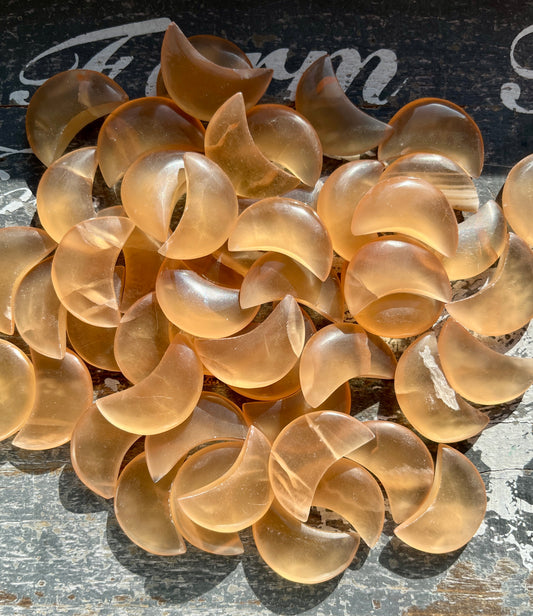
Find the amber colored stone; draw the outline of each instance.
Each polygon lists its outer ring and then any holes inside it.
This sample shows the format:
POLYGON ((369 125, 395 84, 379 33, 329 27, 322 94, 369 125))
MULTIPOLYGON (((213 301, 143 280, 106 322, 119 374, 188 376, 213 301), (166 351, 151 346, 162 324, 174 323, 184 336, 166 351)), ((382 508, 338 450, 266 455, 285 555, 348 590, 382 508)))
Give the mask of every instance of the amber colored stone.
POLYGON ((327 410, 309 413, 297 418, 283 428, 272 445, 268 469, 270 481, 276 500, 290 515, 304 522, 308 519, 311 506, 317 485, 328 468, 340 458, 374 438, 372 432, 366 428, 364 424, 350 415, 327 410))
POLYGON ((418 295, 406 293, 394 293, 377 299, 357 314, 357 322, 366 330, 374 335, 391 338, 405 338, 420 335, 434 324, 442 314, 444 303, 435 299, 418 295))
POLYGON ((279 575, 293 582, 304 584, 312 584, 324 582, 340 574, 350 565, 360 543, 360 539, 356 532, 341 532, 316 528, 304 523, 290 515, 275 501, 268 512, 252 526, 254 541, 260 555, 267 565, 279 575))
POLYGON ((25 354, 15 345, 8 341, 0 339, 0 389, 2 393, 0 403, 0 440, 4 440, 18 431, 28 418, 34 405, 36 385, 33 365, 25 354))
POLYGON ((79 356, 90 365, 113 372, 118 372, 120 369, 116 361, 114 353, 114 343, 117 327, 100 327, 92 325, 78 319, 73 315, 70 312, 67 317, 67 331, 69 340, 72 347, 79 356))
POLYGON ((90 324, 102 327, 116 327, 120 321, 119 302, 114 285, 114 272, 116 261, 121 250, 135 227, 129 219, 122 217, 108 216, 88 220, 77 224, 64 235, 55 253, 52 268, 52 280, 57 294, 64 306, 78 318, 90 324))
POLYGON ((441 154, 425 152, 415 152, 399 157, 386 167, 382 179, 400 176, 406 176, 424 179, 443 192, 450 205, 453 209, 472 212, 478 211, 479 199, 476 188, 470 176, 457 162, 441 154))
POLYGON ((313 274, 310 270, 289 257, 280 253, 268 252, 258 259, 246 274, 242 283, 239 297, 241 307, 245 308, 283 299, 286 294, 294 295, 298 302, 308 306, 331 321, 341 321, 344 316, 344 302, 338 276, 333 272, 323 281, 313 274))
POLYGON ((52 256, 32 267, 21 280, 15 293, 13 301, 13 315, 17 330, 21 337, 28 345, 41 354, 57 359, 64 357, 66 349, 66 323, 67 311, 60 302, 54 289, 51 278, 52 256))
POLYGON ((99 409, 108 421, 123 430, 137 434, 153 434, 171 429, 186 419, 194 408, 200 396, 203 383, 203 374, 200 360, 184 338, 178 334, 173 339, 157 367, 147 376, 132 387, 98 399, 96 403, 99 409))
POLYGON ((240 409, 229 399, 217 393, 204 391, 191 414, 186 420, 176 427, 160 434, 148 435, 145 440, 145 448, 148 468, 154 481, 158 481, 165 475, 183 458, 191 451, 201 445, 210 441, 223 440, 245 439, 248 428, 240 409))
POLYGON ((514 232, 522 238, 529 246, 533 246, 533 218, 531 214, 531 196, 533 189, 533 153, 520 161, 513 167, 507 176, 503 187, 502 198, 502 202, 504 215, 514 232))
POLYGON ((120 470, 125 454, 139 437, 139 435, 123 431, 108 422, 98 409, 96 405, 92 403, 79 418, 73 429, 70 449, 72 464, 78 478, 91 490, 104 498, 108 499, 114 496, 120 470))
POLYGON ((442 262, 451 281, 473 277, 482 273, 492 265, 502 253, 506 245, 507 235, 507 226, 501 209, 495 201, 489 200, 481 208, 458 225, 458 245, 456 253, 450 257, 443 257, 442 262))
POLYGON ((328 232, 316 212, 306 205, 296 200, 280 197, 273 197, 260 200, 247 208, 239 217, 229 236, 228 246, 231 251, 248 250, 261 250, 279 252, 288 256, 305 266, 322 281, 326 280, 331 270, 333 251, 328 232))
POLYGON ((501 354, 491 349, 477 339, 459 324, 450 318, 444 324, 438 339, 438 350, 443 371, 448 381, 455 391, 468 400, 477 404, 490 405, 505 403, 516 398, 526 391, 533 382, 533 358, 515 357, 501 354))
POLYGON ((246 53, 239 48, 236 44, 224 38, 212 35, 202 34, 187 37, 189 42, 203 57, 220 66, 232 69, 242 69, 251 68, 252 64, 246 53))
POLYGON ((267 159, 296 176, 302 183, 313 188, 321 176, 323 156, 320 140, 315 130, 306 118, 293 109, 285 105, 275 104, 262 104, 254 107, 248 111, 247 116, 248 128, 255 144, 267 159))
POLYGON ((302 75, 298 83, 295 98, 296 109, 306 117, 316 130, 320 138, 326 156, 341 157, 352 157, 372 149, 384 140, 392 131, 391 127, 363 112, 352 103, 344 92, 334 72, 331 59, 328 55, 324 55, 311 64, 302 75))
POLYGON ((327 178, 318 196, 317 205, 317 212, 324 225, 327 229, 331 238, 333 249, 344 259, 349 261, 358 249, 368 241, 377 238, 377 234, 362 236, 355 230, 356 236, 351 231, 351 224, 355 208, 360 200, 379 180, 384 168, 383 164, 375 160, 358 160, 341 165, 327 178))
POLYGON ((319 405, 344 383, 353 378, 364 377, 386 379, 393 379, 396 361, 391 350, 384 341, 368 333, 358 325, 350 323, 340 323, 326 326, 313 335, 304 348, 300 362, 300 379, 302 391, 307 402, 314 407, 319 405))
POLYGON ((205 38, 198 47, 186 37, 175 23, 170 23, 164 37, 161 52, 161 70, 167 91, 180 107, 193 116, 205 121, 209 121, 217 109, 229 98, 237 92, 241 91, 247 108, 255 104, 265 92, 272 78, 272 69, 245 67, 241 67, 241 62, 235 62, 235 53, 227 60, 227 45, 224 46, 225 50, 220 54, 221 44, 216 37, 212 37, 210 46, 205 38), (214 48, 214 52, 209 52, 209 47, 214 48))
POLYGON ((238 195, 244 197, 259 199, 267 197, 280 195, 296 187, 299 183, 299 179, 292 174, 285 171, 269 160, 254 141, 249 129, 243 96, 238 92, 221 105, 212 117, 207 127, 205 137, 205 155, 219 165, 229 177, 238 195))
POLYGON ((173 101, 162 97, 144 97, 129 101, 119 107, 106 118, 100 130, 97 145, 97 157, 101 172, 108 186, 112 186, 121 179, 129 166, 144 153, 157 148, 171 148, 177 150, 194 151, 199 152, 203 151, 205 130, 200 122, 184 113, 173 101))
POLYGON ((93 391, 91 376, 84 362, 74 353, 68 350, 62 359, 49 358, 32 350, 31 357, 35 372, 36 392, 34 405, 28 418, 14 439, 12 444, 23 449, 40 450, 53 448, 65 444, 70 440, 74 426, 81 415, 92 403, 93 391))
POLYGON ((229 385, 245 388, 263 387, 274 383, 286 375, 296 362, 300 355, 305 341, 305 325, 301 310, 292 296, 286 296, 263 322, 249 332, 228 338, 195 340, 195 347, 202 361, 212 374, 229 385))
POLYGON ((428 182, 422 179, 398 176, 380 181, 364 195, 355 209, 352 221, 352 233, 363 234, 382 232, 398 232, 419 240, 445 256, 452 256, 456 252, 458 241, 458 229, 455 215, 443 193, 428 182), (437 219, 439 224, 434 224, 437 219))
POLYGON ((157 300, 167 318, 179 328, 192 335, 207 338, 222 338, 237 333, 252 321, 258 311, 258 307, 241 308, 239 301, 239 289, 215 283, 188 268, 186 262, 167 259, 161 268, 156 283, 157 300))
POLYGON ((273 497, 268 477, 268 463, 270 451, 270 444, 260 430, 251 425, 243 445, 227 443, 209 446, 200 450, 188 458, 180 468, 172 485, 171 500, 178 499, 180 508, 193 522, 211 530, 222 532, 234 532, 246 528, 261 518, 269 508, 273 497), (236 448, 238 455, 233 463, 225 470, 224 464, 219 462, 216 453, 221 448, 225 449, 231 447, 236 448))
POLYGON ((13 298, 19 283, 27 272, 54 250, 56 244, 43 230, 31 227, 5 227, 0 230, 0 253, 2 257, 2 266, 0 274, 0 332, 10 335, 14 334, 13 298))
POLYGON ((434 470, 433 461, 427 448, 420 438, 407 428, 399 424, 388 421, 376 420, 364 422, 364 426, 373 432, 375 437, 364 445, 346 455, 346 457, 360 464, 376 476, 385 489, 389 500, 390 511, 395 522, 401 523, 417 511, 427 496, 433 483, 434 470))
POLYGON ((533 253, 524 240, 515 234, 510 232, 507 244, 496 269, 488 284, 484 285, 477 293, 463 299, 446 304, 446 309, 454 319, 469 329, 485 336, 496 336, 510 333, 528 324, 533 315, 533 253))
POLYGON ((438 257, 421 246, 397 239, 393 236, 386 236, 366 244, 359 249, 349 263, 344 276, 343 286, 346 303, 352 315, 356 318, 358 313, 377 299, 395 293, 408 293, 425 296, 444 302, 450 301, 452 293, 450 283, 444 267, 438 257))
POLYGON ((74 69, 56 74, 39 87, 32 97, 26 113, 26 134, 31 147, 36 156, 47 166, 60 157, 74 136, 85 126, 96 119, 108 114, 128 99, 127 95, 119 85, 101 72, 84 69, 74 69))
POLYGON ((483 165, 484 151, 482 136, 474 120, 459 106, 446 100, 434 98, 422 98, 411 102, 400 109, 388 123, 394 129, 380 145, 378 149, 378 158, 382 161, 389 161, 403 155, 415 152, 424 152, 441 154, 455 161, 471 176, 478 177, 481 173, 483 165))
POLYGON ((457 394, 449 384, 442 370, 438 353, 436 335, 432 332, 428 332, 413 342, 403 353, 398 362, 394 382, 396 395, 400 408, 413 427, 423 436, 436 442, 452 443, 467 439, 479 433, 489 422, 488 416, 470 405, 457 394))
POLYGON ((481 524, 486 510, 486 493, 484 483, 474 464, 461 453, 446 445, 439 445, 436 463, 434 484, 422 506, 408 519, 395 529, 395 535, 410 546, 422 551, 437 554, 447 553, 461 548, 474 536, 481 524))
POLYGON ((242 409, 246 420, 260 429, 267 437, 272 444, 282 429, 292 421, 305 414, 320 410, 330 410, 345 413, 350 413, 351 395, 349 384, 347 383, 333 392, 324 402, 317 407, 313 407, 307 403, 301 390, 287 397, 275 400, 248 402, 244 403, 242 409))
POLYGON ((152 292, 141 298, 130 307, 123 316, 116 330, 114 341, 114 355, 119 368, 126 378, 133 383, 137 383, 146 377, 157 367, 170 343, 169 330, 169 323, 159 305, 154 292, 152 292))
POLYGON ((96 147, 85 147, 68 153, 52 163, 42 176, 38 184, 36 196, 37 212, 42 226, 55 241, 59 242, 67 231, 74 225, 95 215, 95 208, 93 203, 92 194, 93 181, 97 166, 96 153, 96 147))
POLYGON ((350 524, 370 548, 375 546, 382 532, 385 514, 385 506, 381 489, 372 475, 361 466, 353 461, 342 458, 330 466, 322 477, 316 489, 313 499, 313 506, 326 508, 340 515, 350 524))

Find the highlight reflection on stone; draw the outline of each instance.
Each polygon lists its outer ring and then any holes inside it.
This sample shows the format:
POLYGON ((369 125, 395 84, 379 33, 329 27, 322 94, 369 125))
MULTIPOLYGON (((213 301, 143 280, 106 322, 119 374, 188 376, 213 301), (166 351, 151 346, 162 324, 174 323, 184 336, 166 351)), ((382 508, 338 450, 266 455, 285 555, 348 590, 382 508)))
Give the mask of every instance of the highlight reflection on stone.
POLYGON ((178 426, 168 431, 157 434, 146 436, 145 447, 148 468, 154 481, 158 481, 171 470, 174 465, 191 451, 201 445, 210 441, 221 440, 245 439, 248 429, 247 425, 238 407, 232 402, 220 394, 204 391, 190 416, 178 426))
POLYGON ((365 193, 377 183, 384 168, 383 164, 375 160, 359 160, 341 165, 327 178, 318 196, 317 205, 317 212, 324 225, 327 229, 331 238, 333 249, 344 259, 349 261, 358 249, 368 241, 377 238, 377 234, 371 234, 363 236, 355 229, 351 233, 351 224, 354 211, 358 203, 365 193))
POLYGON ((401 523, 417 511, 427 496, 433 483, 434 470, 432 457, 422 440, 407 428, 399 424, 387 421, 375 420, 364 422, 364 426, 374 433, 374 439, 345 456, 360 464, 376 476, 385 489, 389 500, 390 511, 395 522, 401 523))
POLYGON ((250 250, 262 250, 279 252, 288 256, 305 266, 321 280, 325 281, 330 273, 333 256, 332 244, 327 231, 317 214, 308 206, 296 200, 279 197, 274 197, 261 200, 248 207, 239 217, 229 236, 228 246, 231 251, 250 250))
POLYGON ((361 422, 349 415, 332 411, 317 411, 301 416, 294 420, 282 430, 273 443, 269 463, 269 478, 276 500, 290 515, 304 522, 308 519, 311 506, 317 485, 328 468, 336 461, 373 438, 373 433, 361 422))
POLYGON ((0 339, 0 389, 2 396, 0 403, 0 440, 4 440, 17 432, 29 416, 34 405, 36 385, 33 365, 25 354, 15 345, 8 341, 0 339))
POLYGON ((475 466, 461 453, 446 445, 439 445, 436 464, 434 483, 430 493, 420 509, 394 530, 395 534, 403 541, 416 549, 435 554, 447 553, 461 548, 474 536, 482 522, 486 508, 486 495, 484 483, 475 466))
POLYGON ((396 362, 394 355, 384 341, 366 332, 362 327, 351 323, 340 323, 326 326, 313 335, 304 348, 300 362, 300 378, 302 391, 307 402, 316 408, 339 387, 350 379, 361 377, 387 379, 393 379, 396 362))
POLYGON ((122 105, 106 118, 100 130, 97 145, 97 157, 101 172, 108 186, 112 186, 121 179, 129 166, 144 153, 157 148, 171 148, 175 150, 195 151, 199 152, 203 151, 205 130, 200 122, 184 113, 178 106, 169 99, 161 97, 146 97, 132 100, 122 105))
POLYGON ((92 194, 93 181, 97 166, 96 153, 96 147, 85 147, 66 154, 50 165, 41 178, 38 185, 36 194, 37 212, 42 226, 55 241, 59 242, 67 231, 74 225, 95 215, 95 208, 93 203, 92 194))
POLYGON ((175 427, 190 415, 200 396, 203 384, 203 373, 201 363, 196 354, 183 337, 178 334, 174 338, 157 367, 147 376, 132 387, 101 398, 97 402, 98 408, 111 423, 123 430, 141 435, 155 434, 175 427))
POLYGON ((533 154, 530 154, 517 163, 511 170, 508 175, 503 186, 502 201, 503 209, 505 217, 515 233, 521 237, 529 246, 533 246, 533 219, 531 215, 531 195, 533 188, 533 154))
POLYGON ((260 555, 269 567, 281 576, 293 582, 307 584, 324 582, 338 575, 347 568, 352 561, 360 542, 359 536, 354 532, 342 532, 319 529, 308 525, 288 514, 275 500, 268 512, 252 527, 254 540, 260 555))
POLYGON ((139 435, 123 431, 112 424, 101 414, 96 405, 92 404, 80 417, 73 430, 70 448, 72 464, 78 478, 91 490, 104 498, 108 499, 114 496, 120 468, 126 453, 137 439, 139 435))
POLYGON ((434 98, 422 98, 411 102, 400 109, 388 123, 394 130, 378 147, 378 158, 382 161, 389 161, 403 155, 415 152, 424 152, 441 154, 455 161, 471 176, 478 177, 481 173, 483 165, 484 151, 482 136, 474 120, 459 106, 446 100, 434 98))
POLYGON ((55 253, 52 268, 52 280, 57 294, 64 306, 78 318, 90 324, 102 327, 116 327, 120 320, 119 304, 114 283, 114 271, 117 258, 121 250, 134 228, 133 222, 123 217, 109 216, 100 218, 94 218, 77 224, 65 234, 55 253))
POLYGON ((36 156, 47 166, 60 157, 72 139, 82 128, 98 118, 108 114, 128 99, 127 95, 119 85, 101 72, 84 69, 74 69, 56 74, 39 87, 32 97, 26 113, 26 133, 31 147, 36 156))
POLYGON ((273 384, 287 374, 299 358, 304 344, 305 326, 301 310, 292 296, 286 296, 263 322, 251 331, 234 337, 209 340, 195 339, 195 347, 203 363, 212 374, 228 385, 246 388, 262 387, 273 384))
POLYGON ((446 309, 454 319, 469 329, 483 335, 496 336, 510 333, 527 324, 533 316, 533 253, 526 243, 518 236, 511 232, 506 248, 501 256, 496 270, 489 282, 473 295, 446 305, 446 309))
POLYGON ((423 179, 405 177, 394 177, 380 181, 360 200, 355 210, 352 221, 352 232, 359 234, 382 232, 397 232, 418 239, 445 256, 452 256, 456 252, 458 241, 458 229, 455 215, 443 193, 423 179), (434 224, 437 219, 439 224, 434 224))
POLYGON ((341 157, 351 157, 365 152, 374 148, 393 131, 390 127, 358 109, 347 97, 337 79, 329 55, 324 55, 308 67, 301 77, 297 86, 295 102, 297 110, 305 116, 315 128, 320 138, 326 156, 341 157))
POLYGON ((207 45, 208 39, 204 36, 198 45, 194 39, 188 40, 180 29, 175 23, 170 23, 164 37, 161 52, 161 70, 166 88, 178 105, 188 113, 201 120, 209 121, 219 106, 237 92, 241 91, 247 108, 255 104, 265 92, 272 78, 272 69, 260 68, 252 68, 250 64, 244 67, 235 59, 236 53, 230 54, 229 62, 227 48, 220 52, 221 43, 218 37, 211 37, 211 45, 207 45))
POLYGON ((404 352, 398 362, 395 377, 395 391, 399 406, 410 423, 420 434, 436 442, 453 443, 467 439, 479 433, 489 422, 488 416, 470 405, 459 396, 448 383, 441 367, 438 353, 436 335, 432 332, 428 332, 413 342, 404 352))
POLYGON ((533 358, 526 358, 504 355, 494 351, 478 340, 450 317, 445 323, 438 338, 438 348, 440 360, 445 376, 454 390, 469 401, 479 404, 488 405, 499 404, 510 401, 524 393, 533 382, 533 358))

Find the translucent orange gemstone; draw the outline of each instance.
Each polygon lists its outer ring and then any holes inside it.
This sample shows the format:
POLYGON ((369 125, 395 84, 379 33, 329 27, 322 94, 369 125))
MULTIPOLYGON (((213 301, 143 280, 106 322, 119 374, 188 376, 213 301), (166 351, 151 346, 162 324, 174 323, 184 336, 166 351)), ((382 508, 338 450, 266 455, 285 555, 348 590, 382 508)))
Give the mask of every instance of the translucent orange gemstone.
POLYGON ((533 153, 520 161, 512 168, 507 177, 503 188, 502 199, 503 210, 506 219, 512 227, 513 231, 523 239, 529 246, 533 246, 533 222, 531 214, 531 195, 533 184, 533 153))
POLYGON ((92 325, 78 319, 73 315, 70 312, 67 317, 67 331, 70 343, 75 351, 89 364, 104 370, 112 371, 116 372, 120 370, 114 355, 114 343, 117 327, 100 327, 92 325))

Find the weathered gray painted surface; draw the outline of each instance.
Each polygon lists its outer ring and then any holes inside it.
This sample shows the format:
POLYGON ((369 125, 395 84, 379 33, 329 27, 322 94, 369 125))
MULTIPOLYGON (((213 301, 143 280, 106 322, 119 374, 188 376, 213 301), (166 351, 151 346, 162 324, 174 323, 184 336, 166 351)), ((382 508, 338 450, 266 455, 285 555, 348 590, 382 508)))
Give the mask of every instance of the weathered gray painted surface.
MULTIPOLYGON (((268 614, 449 616, 454 615, 525 616, 533 613, 533 471, 531 426, 533 395, 531 390, 514 403, 490 409, 491 423, 479 437, 457 445, 476 465, 486 482, 489 500, 486 518, 478 534, 463 550, 444 556, 420 555, 394 539, 390 518, 379 544, 371 551, 361 548, 350 568, 341 577, 321 585, 308 587, 285 582, 261 563, 249 534, 244 534, 245 550, 243 557, 225 558, 204 554, 191 547, 185 556, 166 558, 150 555, 135 547, 118 528, 111 503, 92 494, 77 480, 70 463, 68 446, 45 452, 23 452, 6 441, 0 444, 0 614, 130 615, 233 615, 268 614)), ((43 167, 25 151, 23 100, 36 86, 20 82, 19 73, 32 58, 73 37, 106 28, 159 19, 152 35, 140 34, 105 62, 125 66, 116 77, 132 95, 142 95, 157 58, 162 18, 176 19, 188 34, 206 32, 230 37, 250 53, 265 56, 283 48, 291 50, 284 71, 295 72, 312 50, 358 49, 362 59, 381 48, 396 53, 396 70, 388 83, 386 71, 375 73, 374 83, 364 69, 349 90, 351 98, 386 120, 404 103, 420 96, 442 96, 464 105, 480 124, 487 144, 487 166, 478 184, 482 200, 497 196, 510 166, 532 151, 533 94, 531 52, 533 37, 527 33, 515 44, 513 65, 510 54, 513 41, 533 23, 533 16, 521 2, 500 11, 495 4, 451 3, 356 3, 298 4, 268 3, 254 11, 236 5, 233 9, 215 9, 207 3, 161 2, 86 3, 82 13, 75 2, 23 4, 9 0, 0 9, 2 63, 0 89, 0 224, 29 224, 34 217, 36 184, 43 167), (502 98, 502 84, 520 85, 519 110, 508 108, 512 97, 502 98), (383 106, 373 102, 372 84, 382 83, 383 106)), ((353 411, 359 417, 399 418, 390 383, 353 382, 353 411)), ((71 65, 76 51, 82 67, 112 40, 98 41, 93 35, 81 45, 49 55, 27 71, 26 79, 44 78, 71 65)), ((519 355, 532 354, 531 330, 492 342, 497 348, 519 355)), ((282 100, 291 90, 280 66, 272 91, 273 99, 282 100)), ((110 393, 116 382, 97 374, 102 393, 110 393)), ((395 69, 390 55, 383 68, 395 69)))

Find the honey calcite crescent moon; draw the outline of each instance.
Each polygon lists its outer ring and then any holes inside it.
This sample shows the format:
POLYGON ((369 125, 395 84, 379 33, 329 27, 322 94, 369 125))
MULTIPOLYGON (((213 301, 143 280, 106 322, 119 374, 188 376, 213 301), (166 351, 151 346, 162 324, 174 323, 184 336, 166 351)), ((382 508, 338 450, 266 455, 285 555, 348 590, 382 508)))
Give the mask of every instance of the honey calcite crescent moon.
POLYGON ((55 249, 56 243, 50 238, 46 232, 40 229, 31 227, 5 227, 0 230, 0 253, 2 257, 2 266, 0 274, 0 331, 11 336, 15 328, 12 303, 14 294, 24 275, 55 249))
POLYGON ((404 352, 398 362, 395 377, 395 391, 399 406, 410 423, 420 434, 436 442, 452 443, 467 439, 479 433, 489 422, 488 416, 470 405, 459 396, 448 383, 441 367, 438 353, 436 335, 432 332, 428 332, 413 342, 404 352))
POLYGON ((389 161, 403 155, 415 152, 425 152, 442 154, 455 161, 473 177, 478 177, 483 169, 484 149, 481 133, 473 119, 459 106, 446 100, 435 98, 422 98, 411 102, 400 109, 388 123, 394 129, 380 145, 378 149, 378 160, 389 161))
POLYGON ((82 128, 94 120, 108 114, 129 98, 121 87, 106 75, 96 71, 84 69, 74 69, 56 74, 39 87, 32 97, 26 115, 26 131, 29 143, 36 156, 47 166, 61 156, 72 139, 82 128))
POLYGON ((475 294, 460 300, 446 304, 446 309, 453 318, 467 328, 480 334, 490 336, 496 336, 510 333, 527 324, 533 316, 533 253, 526 243, 518 236, 511 232, 506 248, 501 256, 497 268, 488 284, 475 294))
POLYGON ((356 205, 367 191, 377 183, 384 169, 384 165, 377 160, 359 160, 341 165, 327 178, 318 196, 317 205, 317 213, 327 229, 331 238, 333 249, 344 259, 349 261, 358 249, 369 240, 377 238, 377 234, 371 234, 367 236, 354 235, 351 231, 351 223, 356 205))
POLYGON ((304 348, 300 362, 300 378, 302 391, 307 402, 316 408, 341 385, 352 378, 364 377, 386 379, 393 379, 396 365, 396 360, 391 350, 384 341, 368 333, 358 325, 350 323, 340 323, 326 326, 313 335, 304 348))
POLYGON ((299 80, 295 97, 296 109, 310 121, 319 135, 326 156, 341 157, 351 157, 375 148, 392 131, 391 127, 358 109, 347 97, 337 79, 329 55, 324 55, 308 67, 299 80))
POLYGON ((97 166, 96 153, 96 147, 85 147, 68 153, 52 163, 42 176, 39 182, 36 195, 37 211, 42 226, 55 241, 59 242, 65 233, 74 225, 95 215, 95 208, 93 203, 92 194, 93 181, 97 166))
POLYGON ((194 41, 189 41, 180 29, 175 23, 170 23, 164 36, 161 52, 161 69, 165 85, 170 95, 183 110, 200 120, 209 121, 219 106, 237 92, 242 92, 246 107, 250 107, 258 101, 266 90, 272 78, 272 69, 253 68, 249 66, 244 68, 236 68, 234 59, 229 67, 226 60, 218 54, 218 56, 225 64, 218 64, 201 53, 204 47, 195 48, 194 41))
POLYGON ((490 267, 498 258, 505 248, 507 239, 507 226, 501 209, 495 201, 489 200, 475 213, 468 217, 458 225, 458 246, 455 255, 443 258, 442 262, 450 280, 466 279, 480 274, 490 267))
POLYGON ((270 197, 256 202, 242 212, 229 236, 228 246, 231 251, 250 250, 262 250, 279 252, 292 258, 306 267, 321 280, 325 281, 330 274, 333 257, 332 245, 327 230, 314 210, 305 204, 296 200, 280 197, 270 197))
POLYGON ((211 119, 206 130, 205 139, 205 155, 219 165, 229 177, 238 196, 258 199, 282 194, 291 190, 300 183, 298 178, 282 169, 267 158, 255 143, 249 129, 243 96, 238 92, 221 105, 211 119))
POLYGON ((296 298, 298 302, 308 306, 331 321, 342 321, 344 314, 344 302, 338 276, 332 272, 323 282, 308 269, 289 257, 280 253, 270 252, 259 258, 245 275, 239 294, 241 308, 245 308, 283 299, 284 295, 291 294, 296 298))
POLYGON ((203 151, 205 130, 199 121, 187 115, 171 99, 160 97, 144 97, 129 101, 119 107, 106 118, 100 130, 97 145, 97 157, 101 172, 108 186, 112 186, 121 179, 129 166, 142 154, 156 148, 171 148, 177 150, 203 151))
POLYGON ((400 523, 417 511, 430 491, 433 483, 434 469, 432 457, 423 441, 410 430, 402 425, 387 421, 376 420, 364 422, 365 427, 374 433, 375 438, 345 456, 360 464, 377 477, 386 491, 392 516, 395 522, 400 523))
POLYGON ((314 506, 326 508, 339 514, 348 521, 370 548, 375 546, 382 532, 385 515, 385 506, 381 489, 372 475, 357 463, 343 458, 331 465, 321 479, 316 489, 313 501, 314 506))
POLYGON ((458 210, 473 212, 477 211, 479 204, 479 199, 476 188, 470 176, 457 162, 441 154, 425 152, 415 152, 400 157, 388 165, 383 174, 383 179, 400 176, 416 177, 427 181, 443 192, 451 207, 458 210))
POLYGON ((269 508, 273 497, 268 476, 268 462, 270 451, 270 444, 260 430, 251 426, 237 458, 230 468, 221 474, 214 475, 220 469, 216 459, 209 460, 209 451, 201 450, 186 461, 180 469, 173 484, 171 498, 179 500, 179 506, 186 515, 197 524, 214 531, 223 532, 234 532, 244 529, 260 519, 269 508), (205 468, 201 471, 196 467, 199 463, 206 467, 213 466, 211 482, 205 483, 206 472, 205 468))
POLYGON ((114 343, 117 327, 100 327, 92 325, 78 319, 70 313, 67 314, 67 331, 69 340, 72 347, 86 363, 104 370, 115 372, 121 371, 114 356, 114 343))
POLYGON ((186 550, 186 546, 173 521, 170 509, 169 500, 170 488, 174 475, 164 478, 156 484, 152 481, 146 465, 145 454, 141 453, 126 466, 119 477, 114 500, 114 509, 117 520, 125 534, 137 545, 143 549, 154 554, 165 556, 183 554, 186 550))
POLYGON ((178 461, 186 456, 188 452, 209 441, 222 440, 245 439, 248 427, 240 410, 234 403, 220 394, 204 391, 190 416, 178 426, 168 431, 157 434, 147 436, 145 440, 145 448, 148 468, 154 481, 159 481, 178 461))
POLYGON ((359 202, 354 212, 352 223, 352 232, 359 234, 382 232, 393 232, 402 233, 421 241, 445 256, 452 256, 456 252, 458 241, 458 228, 455 215, 443 193, 428 182, 422 179, 398 176, 382 180, 369 190, 359 202), (439 224, 434 224, 437 219, 439 224))
POLYGON ((447 274, 439 259, 434 254, 422 247, 390 236, 386 236, 375 241, 366 244, 359 249, 349 263, 344 276, 344 294, 349 311, 354 316, 378 298, 400 292, 421 295, 445 302, 451 299, 452 292, 447 274))
POLYGON ((410 517, 394 530, 396 536, 412 547, 422 551, 437 554, 447 553, 461 548, 475 535, 483 520, 486 508, 486 493, 484 483, 477 469, 467 457, 447 445, 439 445, 436 464, 434 484, 422 506, 410 517))
POLYGON ((259 308, 255 307, 242 309, 239 302, 239 289, 216 284, 188 268, 185 262, 166 259, 162 266, 156 282, 156 293, 158 302, 167 318, 178 327, 187 333, 205 338, 223 338, 239 332, 253 320, 259 308))
POLYGON ((35 376, 33 366, 27 356, 16 346, 10 342, 0 339, 0 390, 2 394, 0 402, 0 440, 6 439, 19 430, 31 413, 35 398, 35 376))
POLYGON ((361 422, 348 414, 325 410, 306 414, 292 421, 278 435, 272 446, 268 469, 270 481, 276 500, 291 516, 305 522, 308 518, 316 487, 327 469, 340 458, 374 438, 373 433, 361 422))
POLYGON ((28 345, 41 354, 57 359, 64 357, 66 349, 66 324, 67 312, 65 308, 60 302, 54 289, 51 278, 52 256, 34 266, 22 279, 14 295, 13 308, 13 314, 17 330, 21 337, 28 345))
POLYGON ((78 478, 91 490, 104 498, 108 499, 114 496, 120 468, 127 452, 139 436, 119 429, 105 419, 94 403, 79 418, 73 430, 70 448, 72 464, 78 478))
POLYGON ((13 445, 23 449, 36 450, 50 449, 67 443, 70 439, 75 425, 81 415, 92 404, 93 390, 91 376, 84 362, 74 353, 68 350, 62 359, 50 358, 31 350, 32 362, 35 370, 36 386, 35 403, 28 418, 13 440, 13 445))
POLYGON ((477 404, 490 405, 499 404, 510 401, 524 393, 533 382, 533 358, 515 357, 501 354, 489 348, 452 319, 448 319, 444 324, 438 339, 438 348, 441 364, 445 375, 453 389, 468 400, 477 404))
POLYGON ((231 386, 254 388, 273 384, 287 374, 299 358, 304 344, 305 326, 301 310, 293 296, 286 296, 263 322, 251 331, 237 336, 215 340, 195 340, 195 347, 203 363, 214 376, 231 386))
POLYGON ((52 268, 52 280, 57 294, 64 306, 78 318, 90 324, 102 327, 110 327, 117 326, 120 320, 119 303, 114 286, 114 270, 117 257, 134 228, 134 224, 129 219, 122 217, 109 216, 90 219, 74 226, 64 235, 55 253, 52 268))
POLYGON ((529 246, 533 246, 533 220, 531 206, 531 196, 533 189, 533 153, 520 161, 511 169, 505 181, 502 194, 502 204, 505 217, 511 226, 514 232, 522 238, 529 246))
POLYGON ((321 529, 310 526, 293 517, 274 501, 267 513, 252 527, 254 540, 260 555, 270 568, 279 575, 293 582, 307 584, 321 583, 338 575, 348 567, 352 561, 360 542, 359 536, 354 532, 340 532, 321 529))

